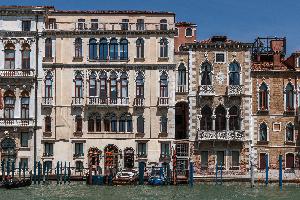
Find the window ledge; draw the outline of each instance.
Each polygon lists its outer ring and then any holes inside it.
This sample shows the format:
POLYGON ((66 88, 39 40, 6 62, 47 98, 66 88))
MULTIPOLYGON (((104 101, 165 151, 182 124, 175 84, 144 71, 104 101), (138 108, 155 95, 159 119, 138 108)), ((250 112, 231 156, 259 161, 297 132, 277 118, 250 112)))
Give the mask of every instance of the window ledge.
POLYGON ((167 137, 168 135, 168 133, 166 132, 160 132, 159 135, 159 137, 167 137))
POLYGON ((83 133, 82 131, 76 131, 72 134, 74 134, 74 136, 80 137, 84 134, 83 133))
POLYGON ((165 62, 169 61, 169 57, 159 57, 158 60, 158 62, 165 62))
POLYGON ((82 62, 83 61, 83 57, 73 57, 73 60, 71 61, 76 62, 82 62))
POLYGON ((265 145, 269 144, 269 141, 257 141, 257 144, 260 145, 265 145))
POLYGON ((295 142, 293 141, 285 141, 284 144, 287 145, 295 145, 295 142))
POLYGON ((30 151, 30 147, 20 147, 19 150, 22 151, 30 151))
POLYGON ((287 110, 283 112, 285 113, 283 114, 288 115, 295 115, 295 110, 287 110))
POLYGON ((52 132, 50 131, 49 133, 48 131, 46 132, 47 131, 43 132, 43 136, 46 137, 51 137, 52 136, 52 132))
POLYGON ((230 170, 240 170, 240 167, 238 166, 233 166, 228 169, 230 170))
POLYGON ((134 62, 144 62, 145 60, 145 58, 134 58, 134 62))
POLYGON ((53 62, 54 58, 52 57, 43 57, 43 62, 53 62))
POLYGON ((147 155, 137 155, 137 158, 140 159, 147 159, 147 155))
POLYGON ((269 110, 259 110, 258 109, 257 114, 265 115, 269 113, 269 110))

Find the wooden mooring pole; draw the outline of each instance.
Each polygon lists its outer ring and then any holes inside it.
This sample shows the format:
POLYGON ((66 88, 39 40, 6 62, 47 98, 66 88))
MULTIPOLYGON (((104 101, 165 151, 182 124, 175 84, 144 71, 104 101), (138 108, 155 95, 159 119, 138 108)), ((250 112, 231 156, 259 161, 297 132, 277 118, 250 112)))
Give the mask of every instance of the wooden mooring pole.
POLYGON ((265 154, 265 158, 266 168, 265 172, 266 171, 265 181, 266 187, 268 185, 268 181, 269 169, 268 164, 269 166, 268 159, 268 154, 265 154))
POLYGON ((279 155, 279 186, 281 191, 282 189, 282 180, 283 182, 282 177, 282 155, 279 155))
POLYGON ((254 167, 252 161, 250 161, 250 163, 251 167, 250 165, 251 173, 251 186, 253 189, 254 185, 254 167))

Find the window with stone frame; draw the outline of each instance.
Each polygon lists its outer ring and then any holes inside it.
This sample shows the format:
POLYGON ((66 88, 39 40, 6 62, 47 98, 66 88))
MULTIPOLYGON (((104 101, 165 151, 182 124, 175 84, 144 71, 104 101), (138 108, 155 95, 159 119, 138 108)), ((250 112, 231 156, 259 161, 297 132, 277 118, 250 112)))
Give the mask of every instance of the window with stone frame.
POLYGON ((145 30, 145 26, 144 19, 137 19, 136 28, 136 30, 141 30, 139 31, 144 30, 145 30))
POLYGON ((51 72, 47 72, 47 75, 46 75, 44 83, 45 83, 45 98, 52 98, 52 76, 51 72))
POLYGON ((15 96, 13 92, 9 90, 4 93, 4 118, 7 119, 12 119, 14 118, 15 102, 15 96))
POLYGON ((22 31, 30 31, 31 29, 31 20, 23 20, 22 23, 22 31))
POLYGON ((263 122, 263 123, 260 124, 259 131, 259 141, 263 142, 267 142, 268 140, 268 129, 267 124, 263 122))
POLYGON ((206 62, 202 64, 201 67, 201 85, 212 85, 212 68, 211 64, 210 64, 207 62, 206 62))
POLYGON ((98 19, 91 19, 91 30, 98 30, 98 19))
POLYGON ((11 43, 9 43, 5 45, 4 52, 4 69, 15 69, 15 46, 11 43))
POLYGON ((225 165, 225 151, 217 151, 216 154, 216 160, 217 158, 216 162, 219 167, 222 166, 224 167, 225 165))
POLYGON ((160 22, 160 30, 167 30, 168 28, 168 24, 166 19, 161 19, 160 22))
POLYGON ((238 151, 232 151, 231 154, 231 168, 234 170, 238 170, 240 165, 240 152, 238 151))
POLYGON ((285 97, 286 103, 285 101, 286 107, 286 111, 293 111, 295 110, 294 101, 294 95, 295 97, 294 90, 294 86, 290 83, 288 83, 285 89, 285 97))
POLYGON ((215 62, 218 63, 224 63, 225 61, 225 53, 223 52, 219 52, 215 54, 215 62))
POLYGON ((200 130, 202 130, 207 131, 212 130, 212 110, 209 106, 205 105, 201 110, 200 128, 200 130))
POLYGON ((136 41, 136 50, 137 52, 136 57, 139 58, 144 58, 144 39, 142 38, 138 38, 136 41))
POLYGON ((113 112, 110 117, 111 119, 110 118, 111 126, 111 131, 113 132, 117 132, 117 118, 115 114, 113 112))
POLYGON ((120 97, 122 98, 121 100, 122 102, 120 103, 124 104, 127 103, 128 93, 128 83, 129 83, 127 74, 126 72, 122 72, 120 78, 120 97))
POLYGON ((240 111, 238 107, 234 106, 232 106, 229 110, 229 130, 240 130, 240 111))
POLYGON ((229 68, 229 85, 240 85, 240 67, 239 63, 235 62, 231 62, 233 63, 230 63, 229 68))
POLYGON ((179 35, 179 29, 177 28, 175 28, 175 32, 174 37, 178 37, 179 35))
POLYGON ((106 38, 101 38, 99 45, 99 59, 102 60, 107 60, 108 58, 108 42, 106 38))
POLYGON ((21 137, 20 144, 21 142, 21 147, 29 147, 29 133, 27 132, 21 132, 21 137))
POLYGON ((75 77, 75 81, 74 79, 75 85, 75 90, 74 95, 75 93, 75 98, 78 98, 79 99, 83 97, 83 80, 82 75, 78 72, 75 77))
POLYGON ((215 113, 216 117, 215 122, 215 130, 218 131, 222 131, 226 130, 226 111, 224 107, 220 105, 216 108, 215 113))
POLYGON ((294 169, 295 165, 295 157, 293 153, 288 153, 284 156, 286 157, 285 160, 286 169, 294 169))
POLYGON ((160 41, 160 58, 168 58, 168 40, 166 38, 162 38, 160 41))
POLYGON ((83 165, 83 162, 81 161, 76 161, 75 164, 75 171, 78 172, 83 172, 83 167, 84 169, 83 165))
POLYGON ((85 19, 78 19, 77 25, 77 29, 79 30, 83 30, 87 28, 86 27, 85 19))
POLYGON ((94 73, 93 71, 89 77, 89 97, 96 97, 97 95, 97 76, 95 72, 94 73))
POLYGON ((200 155, 201 157, 201 169, 207 169, 208 167, 208 151, 201 151, 200 155))
POLYGON ((52 58, 52 39, 50 38, 46 38, 45 43, 45 57, 48 58, 52 58))
POLYGON ((80 38, 76 38, 75 41, 74 45, 75 47, 75 56, 73 57, 78 58, 82 58, 82 39, 80 38))
POLYGON ((21 119, 29 119, 29 108, 30 100, 29 93, 27 91, 23 91, 21 95, 22 95, 21 100, 21 119))
POLYGON ((167 72, 163 72, 160 77, 160 97, 168 97, 168 77, 166 73, 167 72))
POLYGON ((190 28, 186 28, 185 32, 185 36, 188 37, 192 37, 193 36, 193 32, 192 28, 188 27, 190 28))
POLYGON ((110 114, 108 114, 110 113, 106 114, 103 121, 104 125, 104 131, 106 132, 110 132, 111 127, 110 118, 110 114))
POLYGON ((161 157, 164 157, 162 158, 170 156, 170 143, 168 142, 162 142, 161 145, 161 157))
POLYGON ((27 169, 28 167, 28 158, 20 158, 20 165, 21 169, 25 169, 23 168, 27 169))
POLYGON ((76 126, 75 129, 76 127, 75 131, 78 132, 82 132, 82 117, 79 115, 78 114, 75 118, 75 124, 76 126))
POLYGON ((129 28, 129 19, 122 19, 121 28, 121 30, 128 30, 129 28))
POLYGON ((52 161, 50 160, 46 160, 45 162, 44 160, 43 166, 45 166, 46 173, 48 170, 48 173, 51 173, 52 171, 52 161))
POLYGON ((44 120, 45 122, 45 132, 51 132, 51 122, 52 120, 50 116, 46 116, 44 120))
POLYGON ((294 125, 292 123, 288 123, 286 126, 286 142, 294 142, 294 125))
POLYGON ((53 143, 45 142, 44 145, 44 156, 53 156, 53 143))
POLYGON ((300 57, 298 57, 297 60, 297 67, 300 67, 300 57))
POLYGON ((118 89, 117 78, 118 78, 117 73, 113 71, 112 73, 111 71, 110 78, 110 103, 113 104, 117 104, 118 93, 118 89))
POLYGON ((124 113, 120 116, 119 121, 119 132, 125 132, 126 128, 126 114, 124 113))
POLYGON ((140 99, 144 98, 144 78, 142 72, 138 72, 138 74, 136 78, 136 98, 142 98, 140 99))
POLYGON ((29 44, 23 44, 22 47, 21 56, 22 54, 22 69, 30 69, 30 50, 31 52, 29 44))
POLYGON ((138 142, 138 157, 147 157, 147 143, 145 142, 138 142))
POLYGON ((186 88, 186 82, 187 84, 186 77, 186 68, 184 64, 182 63, 181 63, 178 68, 178 80, 177 84, 178 86, 177 92, 185 92, 186 88))
POLYGON ((260 111, 264 111, 268 110, 268 103, 269 99, 268 101, 269 96, 268 87, 264 81, 260 86, 259 89, 259 109, 260 111))
POLYGON ((128 60, 128 40, 123 38, 123 39, 120 40, 120 60, 128 60))
POLYGON ((97 113, 92 113, 89 115, 88 122, 88 132, 101 132, 101 115, 97 113))
POLYGON ((74 156, 84 156, 83 145, 83 143, 75 143, 75 151, 74 156))
POLYGON ((137 132, 140 133, 144 133, 144 117, 141 115, 137 117, 137 132))
POLYGON ((97 45, 98 47, 97 42, 97 40, 93 38, 92 37, 89 41, 89 59, 92 60, 96 60, 98 58, 97 51, 97 45))
POLYGON ((163 133, 167 133, 168 129, 168 118, 164 115, 160 117, 160 132, 163 133))
POLYGON ((100 95, 101 103, 105 103, 107 98, 107 76, 106 72, 101 72, 100 77, 100 95))
POLYGON ((109 48, 109 52, 110 60, 117 60, 118 58, 118 43, 117 39, 113 38, 110 40, 109 48))

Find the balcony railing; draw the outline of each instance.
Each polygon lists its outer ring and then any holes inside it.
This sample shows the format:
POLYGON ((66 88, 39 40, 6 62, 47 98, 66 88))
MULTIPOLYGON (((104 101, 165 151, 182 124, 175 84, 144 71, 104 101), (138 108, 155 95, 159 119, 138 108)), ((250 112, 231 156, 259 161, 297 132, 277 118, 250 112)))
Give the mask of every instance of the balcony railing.
POLYGON ((42 97, 42 105, 45 106, 53 106, 53 97, 42 97))
POLYGON ((238 96, 243 95, 244 91, 244 86, 242 85, 230 85, 229 84, 228 89, 227 93, 228 91, 228 96, 238 96))
POLYGON ((127 62, 129 61, 129 57, 128 56, 122 57, 119 56, 114 58, 107 56, 109 57, 101 59, 97 57, 98 58, 88 58, 88 61, 91 62, 127 62))
POLYGON ((129 98, 127 97, 119 97, 115 98, 105 97, 88 97, 88 101, 87 103, 88 105, 103 106, 129 106, 129 98))
MULTIPOLYGON (((64 23, 56 22, 55 25, 49 26, 47 26, 46 30, 64 30, 75 31, 73 30, 80 31, 122 31, 120 30, 127 31, 149 31, 153 30, 157 31, 160 30, 160 23, 125 23, 127 22, 113 23, 86 22, 64 23)), ((168 23, 163 28, 165 29, 162 31, 169 31, 174 29, 174 23, 168 23)))
POLYGON ((213 96, 215 95, 215 91, 214 86, 210 85, 200 85, 199 88, 199 95, 202 96, 213 96))
POLYGON ((137 107, 143 107, 145 103, 145 99, 143 98, 135 98, 134 101, 134 106, 137 107))
POLYGON ((170 105, 169 104, 169 97, 158 97, 158 104, 157 105, 161 107, 166 106, 170 105))
POLYGON ((178 85, 177 88, 177 92, 179 93, 183 93, 187 92, 186 89, 186 85, 178 85))
POLYGON ((204 141, 214 140, 225 141, 244 141, 245 139, 244 135, 244 131, 237 130, 235 131, 229 130, 231 131, 212 131, 198 130, 199 137, 198 138, 199 140, 204 141))
POLYGON ((34 70, 29 69, 23 70, 25 69, 1 69, 0 72, 0 77, 5 78, 16 78, 21 77, 19 78, 28 77, 32 77, 30 78, 34 77, 34 70))
POLYGON ((34 120, 31 118, 26 119, 18 118, 10 118, 12 119, 4 118, 0 118, 0 127, 19 127, 34 126, 34 120))
POLYGON ((72 97, 72 106, 83 106, 84 99, 82 98, 84 97, 72 97))

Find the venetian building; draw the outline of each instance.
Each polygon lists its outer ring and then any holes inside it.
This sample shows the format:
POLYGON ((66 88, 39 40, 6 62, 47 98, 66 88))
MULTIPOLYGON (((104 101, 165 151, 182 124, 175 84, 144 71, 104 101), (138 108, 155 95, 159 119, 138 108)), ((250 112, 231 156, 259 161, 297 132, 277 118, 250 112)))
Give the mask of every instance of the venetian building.
POLYGON ((296 169, 299 169, 299 138, 298 134, 299 126, 298 114, 299 102, 299 53, 294 53, 286 59, 286 38, 267 37, 265 38, 257 38, 253 46, 252 55, 252 87, 253 103, 252 109, 254 126, 253 131, 254 163, 258 172, 258 176, 263 176, 267 164, 270 169, 271 176, 278 176, 279 162, 279 155, 282 155, 284 173, 284 177, 294 177, 296 169))
POLYGON ((171 145, 175 135, 174 107, 175 103, 175 81, 174 46, 174 22, 175 14, 167 12, 135 11, 69 11, 51 10, 46 21, 47 26, 45 30, 43 68, 44 72, 43 85, 42 119, 43 123, 43 141, 44 149, 41 153, 42 159, 48 165, 54 166, 57 161, 71 161, 71 166, 76 166, 76 171, 91 164, 95 170, 99 170, 105 173, 111 170, 137 167, 138 162, 143 162, 147 165, 159 165, 170 162, 171 145))
POLYGON ((192 44, 188 44, 181 50, 189 52, 189 89, 188 93, 189 109, 189 126, 190 156, 194 163, 196 175, 207 176, 215 173, 216 164, 223 167, 223 175, 228 176, 243 174, 247 174, 247 170, 249 166, 249 151, 251 136, 251 93, 250 64, 250 52, 251 44, 230 40, 225 36, 214 36, 209 39, 192 44))
POLYGON ((42 126, 36 114, 40 110, 38 94, 39 88, 37 87, 40 82, 39 78, 41 67, 41 51, 40 47, 41 41, 40 36, 44 26, 44 13, 49 7, 13 6, 1 6, 0 9, 0 120, 1 160, 15 162, 16 167, 20 162, 23 167, 30 168, 37 157, 38 145, 40 142, 40 138, 36 131, 42 126))

